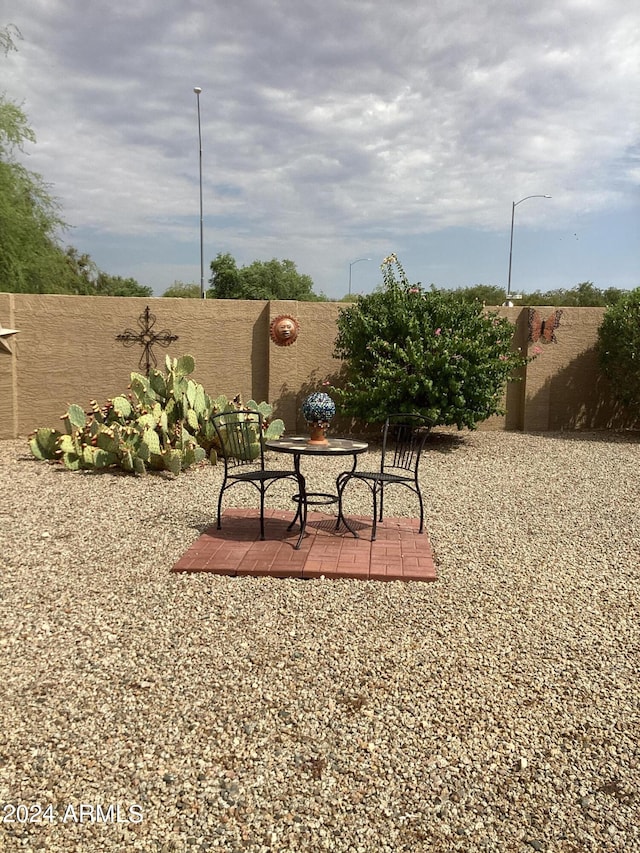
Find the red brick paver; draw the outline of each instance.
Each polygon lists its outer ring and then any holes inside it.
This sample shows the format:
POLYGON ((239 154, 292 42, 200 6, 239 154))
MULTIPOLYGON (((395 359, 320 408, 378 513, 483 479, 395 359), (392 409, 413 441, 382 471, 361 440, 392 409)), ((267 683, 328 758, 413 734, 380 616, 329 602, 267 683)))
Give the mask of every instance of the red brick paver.
POLYGON ((437 576, 428 535, 418 533, 418 519, 390 518, 377 525, 377 541, 371 542, 371 519, 363 516, 350 517, 349 522, 360 535, 356 540, 343 526, 336 532, 336 517, 316 512, 309 512, 305 537, 298 552, 294 549, 299 533, 299 526, 288 532, 287 527, 293 518, 293 513, 277 510, 265 510, 265 541, 259 540, 259 519, 256 510, 227 509, 222 516, 222 529, 218 531, 214 525, 207 529, 172 568, 174 572, 207 572, 235 576, 249 575, 307 579, 320 577, 376 580, 435 581, 437 576))

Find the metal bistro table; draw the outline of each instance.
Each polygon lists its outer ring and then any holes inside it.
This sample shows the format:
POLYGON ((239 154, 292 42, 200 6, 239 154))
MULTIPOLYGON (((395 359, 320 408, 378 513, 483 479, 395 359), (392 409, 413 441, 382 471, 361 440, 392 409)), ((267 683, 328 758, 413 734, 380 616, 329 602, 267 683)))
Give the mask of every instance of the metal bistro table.
MULTIPOLYGON (((312 456, 324 458, 338 456, 353 455, 353 464, 352 471, 356 469, 358 455, 368 450, 368 442, 337 438, 329 439, 327 444, 309 444, 308 436, 292 436, 287 438, 265 441, 265 447, 276 452, 289 454, 293 455, 294 467, 301 493, 293 496, 293 500, 298 504, 296 514, 288 529, 292 529, 296 522, 300 519, 300 534, 295 549, 299 549, 305 532, 307 517, 307 505, 328 505, 339 502, 338 494, 332 494, 324 492, 307 491, 305 479, 300 470, 301 456, 312 456)), ((351 528, 343 515, 342 520, 350 532, 357 537, 357 533, 351 528)))

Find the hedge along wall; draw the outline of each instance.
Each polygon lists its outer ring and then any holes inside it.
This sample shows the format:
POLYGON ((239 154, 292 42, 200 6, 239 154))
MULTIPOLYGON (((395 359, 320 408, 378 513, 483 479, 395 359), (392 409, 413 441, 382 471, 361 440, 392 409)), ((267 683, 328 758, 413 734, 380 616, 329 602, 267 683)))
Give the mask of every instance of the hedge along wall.
MULTIPOLYGON (((289 433, 306 431, 299 409, 303 397, 337 375, 342 364, 332 356, 340 303, 95 297, 0 293, 0 325, 20 331, 8 341, 11 353, 0 347, 0 439, 26 436, 39 426, 59 427, 60 417, 72 401, 86 408, 92 398, 101 403, 126 390, 131 371, 145 372, 138 364, 144 349, 138 344, 126 348, 116 337, 128 330, 140 334, 139 321, 147 306, 156 319, 151 333, 167 332, 179 337, 166 348, 156 344, 151 348, 161 368, 166 354, 175 357, 189 352, 196 360, 195 378, 213 396, 223 393, 232 399, 235 395, 273 402, 289 433), (270 340, 270 323, 279 314, 290 314, 300 322, 300 335, 293 345, 279 348, 270 340)), ((490 418, 481 428, 535 431, 590 428, 622 428, 631 426, 612 401, 607 384, 599 372, 595 346, 604 308, 570 308, 563 311, 556 344, 539 344, 542 353, 523 371, 523 382, 510 383, 506 396, 507 416, 490 418)), ((496 308, 514 323, 514 346, 532 349, 534 344, 528 342, 528 308, 496 308)), ((540 315, 547 318, 555 309, 539 308, 540 315)), ((351 425, 340 422, 339 429, 346 430, 351 425)))

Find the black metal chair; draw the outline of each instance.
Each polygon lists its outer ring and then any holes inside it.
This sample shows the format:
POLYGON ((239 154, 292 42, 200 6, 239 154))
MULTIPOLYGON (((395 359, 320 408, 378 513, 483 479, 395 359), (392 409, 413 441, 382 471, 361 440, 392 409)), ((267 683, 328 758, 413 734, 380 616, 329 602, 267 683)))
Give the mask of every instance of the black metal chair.
POLYGON ((370 488, 373 498, 373 511, 372 542, 376 539, 377 521, 383 522, 384 494, 385 487, 392 485, 402 485, 417 494, 420 511, 420 520, 419 533, 423 533, 424 523, 424 506, 418 478, 420 459, 431 425, 429 419, 421 415, 409 414, 393 414, 386 419, 382 432, 382 447, 380 469, 376 471, 362 471, 355 469, 339 474, 337 480, 338 502, 338 515, 336 529, 342 520, 347 527, 342 508, 343 494, 346 486, 353 480, 363 481, 370 488))
POLYGON ((240 483, 247 483, 257 488, 260 494, 260 539, 265 540, 264 521, 265 492, 275 481, 291 478, 297 481, 301 495, 305 493, 304 478, 293 470, 269 469, 265 467, 263 434, 262 433, 263 418, 261 412, 248 409, 241 409, 236 411, 220 413, 211 417, 217 438, 217 450, 224 460, 224 477, 218 498, 217 517, 217 528, 221 530, 221 511, 223 495, 227 489, 240 483))

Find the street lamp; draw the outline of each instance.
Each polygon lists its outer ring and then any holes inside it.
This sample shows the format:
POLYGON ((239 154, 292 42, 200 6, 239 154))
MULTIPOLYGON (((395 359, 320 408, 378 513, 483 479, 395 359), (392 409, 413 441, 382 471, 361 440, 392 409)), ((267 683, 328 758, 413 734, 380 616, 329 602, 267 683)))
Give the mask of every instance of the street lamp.
POLYGON ((371 258, 360 258, 353 261, 349 263, 349 278, 348 295, 351 295, 352 269, 353 265, 362 261, 371 261, 371 258))
POLYGON ((198 132, 199 152, 199 191, 200 213, 200 298, 205 299, 204 284, 204 262, 203 239, 203 204, 202 181, 202 147, 201 128, 200 105, 200 99, 201 87, 194 87, 193 91, 196 95, 197 103, 198 132))
POLYGON ((552 197, 549 195, 537 195, 530 195, 516 202, 512 202, 511 232, 510 237, 509 264, 508 275, 508 282, 506 298, 504 305, 509 306, 513 306, 510 301, 511 293, 511 282, 512 260, 512 251, 514 227, 515 207, 530 198, 543 198, 548 199, 552 197))

